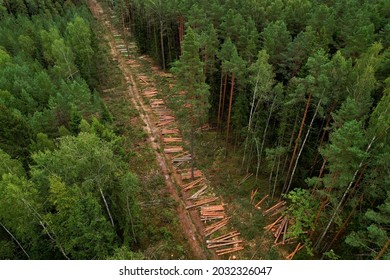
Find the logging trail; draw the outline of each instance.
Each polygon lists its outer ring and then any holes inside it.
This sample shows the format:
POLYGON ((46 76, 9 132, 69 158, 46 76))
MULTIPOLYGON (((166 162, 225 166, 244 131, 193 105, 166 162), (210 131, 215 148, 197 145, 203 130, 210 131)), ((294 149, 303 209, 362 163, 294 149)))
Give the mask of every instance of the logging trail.
MULTIPOLYGON (((105 29, 105 34, 102 34, 109 43, 112 58, 117 61, 119 67, 123 73, 128 84, 128 94, 145 125, 144 128, 148 135, 149 143, 152 147, 158 164, 164 177, 166 186, 171 196, 177 203, 177 214, 179 218, 181 227, 192 250, 193 256, 197 259, 214 259, 219 258, 212 251, 206 250, 202 244, 203 238, 201 232, 203 226, 201 222, 196 220, 186 208, 184 201, 180 198, 179 193, 175 185, 175 179, 172 175, 174 171, 162 151, 169 152, 166 147, 165 150, 159 140, 161 136, 160 126, 154 122, 155 116, 151 106, 147 105, 144 101, 140 91, 137 87, 136 78, 144 81, 148 77, 142 77, 136 71, 138 66, 134 56, 136 45, 132 42, 125 45, 118 45, 117 40, 121 36, 111 23, 111 19, 96 0, 90 0, 88 3, 90 9, 95 18, 102 23, 105 29), (134 52, 128 50, 134 50, 134 52)), ((169 124, 171 119, 163 116, 162 124, 169 124)), ((158 106, 162 101, 156 99, 153 106, 158 106)), ((146 91, 142 94, 145 96, 149 94, 154 95, 150 91, 146 91)), ((174 143, 181 139, 177 139, 166 140, 174 143)), ((181 152, 173 147, 173 152, 181 152)))

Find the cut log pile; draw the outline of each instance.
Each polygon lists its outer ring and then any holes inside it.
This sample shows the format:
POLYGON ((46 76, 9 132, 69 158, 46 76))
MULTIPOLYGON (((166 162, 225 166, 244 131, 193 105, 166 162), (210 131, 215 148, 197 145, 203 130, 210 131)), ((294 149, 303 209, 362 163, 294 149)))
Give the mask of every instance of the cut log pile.
POLYGON ((216 238, 212 239, 206 241, 207 245, 207 248, 212 249, 212 248, 216 249, 216 252, 218 256, 231 253, 239 251, 245 249, 242 245, 242 240, 237 239, 240 234, 240 233, 236 231, 232 231, 227 234, 220 236, 216 238))
MULTIPOLYGON (((184 180, 191 179, 192 177, 192 171, 190 170, 184 170, 184 172, 183 170, 181 174, 182 180, 184 180)), ((203 177, 203 172, 201 170, 195 169, 193 173, 193 178, 196 178, 203 177)))
POLYGON ((204 221, 209 221, 219 219, 223 219, 226 217, 224 208, 223 204, 219 205, 215 205, 211 206, 201 207, 200 212, 201 220, 204 221))
MULTIPOLYGON (((117 49, 121 54, 126 56, 126 63, 131 67, 135 67, 140 74, 137 77, 137 82, 140 86, 144 98, 149 101, 150 107, 156 117, 155 127, 159 129, 161 134, 159 139, 163 149, 166 159, 170 160, 173 171, 177 174, 178 182, 182 188, 183 196, 186 202, 186 209, 196 214, 199 212, 199 218, 204 224, 204 236, 206 237, 226 231, 229 219, 226 214, 224 206, 221 199, 213 195, 209 183, 201 170, 195 169, 193 175, 191 167, 193 157, 189 152, 185 150, 181 144, 183 140, 179 131, 174 114, 167 106, 165 100, 157 97, 161 97, 152 79, 142 71, 140 60, 146 61, 150 62, 148 57, 144 56, 136 58, 126 50, 122 38, 118 44, 117 49)), ((240 233, 233 231, 215 238, 207 240, 207 248, 215 250, 216 254, 220 256, 237 252, 244 249, 243 241, 238 239, 240 233)), ((152 70, 159 75, 170 79, 169 85, 172 86, 172 75, 164 73, 157 67, 152 67, 152 70)), ((117 35, 120 40, 121 35, 117 35)), ((207 129, 206 126, 201 129, 207 129)))
POLYGON ((183 147, 179 146, 172 146, 164 148, 164 152, 167 154, 169 154, 181 152, 183 151, 183 147))
MULTIPOLYGON (((270 207, 263 211, 263 216, 271 217, 278 216, 275 220, 268 225, 264 227, 264 229, 271 232, 275 238, 274 242, 274 246, 276 246, 295 243, 297 238, 295 237, 289 237, 288 229, 292 222, 284 213, 287 207, 286 202, 284 201, 278 201, 270 207)), ((250 201, 253 206, 257 209, 261 210, 261 205, 269 198, 269 194, 266 195, 257 202, 256 202, 255 198, 258 193, 258 188, 251 191, 250 197, 250 201)), ((305 246, 300 243, 296 246, 294 251, 285 258, 291 260, 299 250, 300 250, 305 246)))
POLYGON ((190 209, 202 206, 203 205, 211 203, 219 199, 216 197, 209 197, 207 198, 197 200, 190 205, 186 206, 187 211, 189 209, 190 209))

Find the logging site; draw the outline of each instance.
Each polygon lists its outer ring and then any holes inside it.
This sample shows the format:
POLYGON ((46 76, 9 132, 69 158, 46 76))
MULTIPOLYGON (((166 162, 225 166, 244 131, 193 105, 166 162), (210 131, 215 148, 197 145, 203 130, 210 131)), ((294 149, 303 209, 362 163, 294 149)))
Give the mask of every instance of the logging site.
POLYGON ((302 0, 58 0, 0 0, 0 260, 390 260, 390 0, 342 0, 338 1, 302 0))

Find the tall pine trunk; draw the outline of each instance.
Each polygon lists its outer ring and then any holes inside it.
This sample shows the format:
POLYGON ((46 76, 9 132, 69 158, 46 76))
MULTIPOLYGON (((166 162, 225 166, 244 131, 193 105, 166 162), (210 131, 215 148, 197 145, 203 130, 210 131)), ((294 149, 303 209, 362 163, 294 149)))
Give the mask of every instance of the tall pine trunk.
POLYGON ((221 79, 220 83, 219 100, 218 107, 217 124, 217 131, 219 131, 221 122, 220 118, 221 118, 222 99, 223 80, 223 72, 221 72, 221 79))
MULTIPOLYGON (((354 174, 351 180, 343 194, 343 195, 336 207, 328 223, 320 237, 314 247, 315 251, 319 249, 323 241, 323 240, 327 233, 334 220, 340 209, 351 188, 360 169, 363 165, 363 159, 354 173, 354 174)), ((366 150, 366 153, 370 150, 372 145, 376 138, 376 136, 374 136, 368 146, 366 150)))
POLYGON ((227 151, 227 147, 229 136, 231 114, 232 106, 233 96, 235 81, 235 75, 233 72, 231 82, 230 97, 229 101, 228 116, 227 122, 226 139, 226 153, 227 151))
POLYGON ((291 157, 289 166, 288 170, 286 174, 285 182, 283 188, 282 193, 286 193, 286 190, 288 182, 289 182, 291 169, 293 165, 295 159, 296 153, 298 149, 300 140, 303 130, 307 115, 311 100, 311 98, 312 94, 310 93, 307 101, 305 110, 302 119, 299 131, 297 137, 295 141, 295 144, 292 156, 291 157))
POLYGON ((276 94, 272 102, 269 114, 268 115, 266 126, 263 132, 263 136, 260 150, 259 155, 259 156, 257 164, 256 175, 256 179, 258 179, 258 175, 261 161, 262 159, 262 155, 264 147, 266 136, 268 130, 269 124, 273 111, 274 104, 276 100, 276 94))
POLYGON ((164 48, 163 31, 163 22, 164 21, 160 20, 160 39, 161 49, 162 65, 163 70, 165 70, 165 52, 164 48))
POLYGON ((289 189, 290 189, 293 178, 295 174, 298 163, 303 150, 309 135, 315 118, 317 114, 318 110, 319 107, 321 103, 321 99, 320 99, 316 107, 315 113, 314 114, 311 120, 309 127, 307 131, 303 142, 300 149, 292 171, 288 185, 285 191, 285 193, 288 193, 289 189))

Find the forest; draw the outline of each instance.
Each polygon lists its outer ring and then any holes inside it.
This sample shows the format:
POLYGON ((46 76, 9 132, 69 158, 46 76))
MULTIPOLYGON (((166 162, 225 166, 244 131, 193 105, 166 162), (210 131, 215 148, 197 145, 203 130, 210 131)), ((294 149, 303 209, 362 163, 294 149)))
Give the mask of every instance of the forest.
MULTIPOLYGON (((166 97, 179 119, 192 155, 192 178, 195 164, 211 170, 217 157, 223 158, 226 173, 252 174, 250 179, 232 191, 240 194, 260 185, 263 198, 266 194, 272 201, 287 201, 282 214, 292 221, 286 236, 306 246, 299 256, 303 259, 390 259, 390 1, 381 0, 109 0, 101 0, 102 6, 112 10, 115 26, 136 44, 141 54, 152 58, 162 71, 172 74, 176 82, 166 97), (209 147, 198 147, 211 136, 215 152, 209 147), (208 153, 211 162, 202 162, 201 153, 208 153)), ((184 242, 171 249, 172 240, 184 239, 173 227, 163 226, 173 220, 175 208, 167 197, 166 211, 143 209, 145 188, 164 185, 159 176, 149 181, 143 180, 150 161, 142 128, 118 126, 119 113, 104 98, 102 89, 113 83, 114 71, 105 39, 84 0, 0 0, 0 259, 122 259, 193 258, 184 242), (162 216, 155 224, 148 224, 146 216, 162 216), (139 150, 145 150, 145 157, 137 156, 139 150)), ((260 222, 244 226, 263 234, 264 217, 259 217, 260 222)), ((116 103, 127 102, 117 98, 116 103)))

